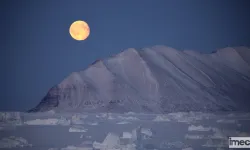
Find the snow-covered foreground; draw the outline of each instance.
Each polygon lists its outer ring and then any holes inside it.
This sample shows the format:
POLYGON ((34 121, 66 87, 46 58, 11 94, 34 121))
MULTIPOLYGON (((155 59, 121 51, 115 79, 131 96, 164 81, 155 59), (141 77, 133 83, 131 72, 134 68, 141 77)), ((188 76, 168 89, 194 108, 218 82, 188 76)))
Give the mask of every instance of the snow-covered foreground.
POLYGON ((16 112, 4 112, 0 113, 0 149, 27 150, 169 150, 224 150, 228 149, 228 136, 250 136, 250 113, 223 113, 214 114, 193 112, 187 113, 172 113, 163 115, 155 114, 138 114, 132 113, 122 114, 100 113, 96 114, 90 113, 80 114, 74 113, 56 113, 52 111, 49 112, 32 114, 16 112))

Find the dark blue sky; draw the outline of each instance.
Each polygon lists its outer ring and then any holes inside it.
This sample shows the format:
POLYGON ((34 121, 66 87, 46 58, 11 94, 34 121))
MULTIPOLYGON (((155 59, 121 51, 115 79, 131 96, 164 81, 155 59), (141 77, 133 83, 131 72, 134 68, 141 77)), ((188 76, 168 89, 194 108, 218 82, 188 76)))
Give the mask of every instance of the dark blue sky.
POLYGON ((250 2, 246 0, 169 0, 6 0, 2 0, 0 8, 0 17, 1 21, 0 28, 1 32, 0 55, 1 72, 0 77, 1 81, 0 110, 5 111, 22 111, 27 110, 37 105, 50 88, 61 81, 72 72, 84 69, 98 58, 104 58, 130 47, 140 48, 162 44, 178 49, 191 49, 206 52, 210 52, 216 49, 231 46, 250 46, 250 2), (91 32, 88 39, 80 42, 72 39, 69 34, 69 25, 76 20, 85 20, 89 24, 91 32))

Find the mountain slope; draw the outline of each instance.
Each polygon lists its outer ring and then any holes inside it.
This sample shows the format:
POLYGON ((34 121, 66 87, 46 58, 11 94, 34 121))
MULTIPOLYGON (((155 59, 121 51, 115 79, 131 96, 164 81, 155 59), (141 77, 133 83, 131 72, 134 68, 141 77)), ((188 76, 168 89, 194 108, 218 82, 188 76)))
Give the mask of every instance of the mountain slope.
POLYGON ((70 75, 59 84, 50 89, 48 93, 36 107, 30 110, 30 112, 45 111, 53 109, 60 111, 69 111, 106 112, 117 112, 119 113, 131 111, 136 112, 146 112, 161 113, 183 111, 224 111, 239 110, 250 111, 250 95, 250 49, 246 47, 238 47, 232 48, 230 47, 218 50, 210 54, 203 54, 193 51, 179 51, 169 47, 163 46, 156 46, 138 51, 132 48, 126 50, 112 57, 97 61, 85 70, 79 72, 75 72, 70 75))

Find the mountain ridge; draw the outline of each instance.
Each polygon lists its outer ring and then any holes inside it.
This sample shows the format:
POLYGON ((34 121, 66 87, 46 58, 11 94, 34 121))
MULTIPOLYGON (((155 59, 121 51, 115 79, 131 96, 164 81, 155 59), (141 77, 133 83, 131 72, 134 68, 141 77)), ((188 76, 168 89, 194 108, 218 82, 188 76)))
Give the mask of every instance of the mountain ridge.
POLYGON ((93 63, 86 69, 82 71, 72 73, 60 83, 51 88, 47 94, 37 106, 28 112, 47 111, 53 109, 60 111, 81 111, 94 112, 98 111, 105 112, 129 112, 127 111, 160 113, 182 111, 214 111, 249 110, 246 105, 250 103, 247 99, 250 99, 250 49, 247 47, 229 47, 220 49, 215 52, 208 54, 187 50, 179 51, 173 48, 162 45, 157 45, 150 48, 145 48, 138 50, 131 48, 125 50, 111 57, 98 60, 93 63))

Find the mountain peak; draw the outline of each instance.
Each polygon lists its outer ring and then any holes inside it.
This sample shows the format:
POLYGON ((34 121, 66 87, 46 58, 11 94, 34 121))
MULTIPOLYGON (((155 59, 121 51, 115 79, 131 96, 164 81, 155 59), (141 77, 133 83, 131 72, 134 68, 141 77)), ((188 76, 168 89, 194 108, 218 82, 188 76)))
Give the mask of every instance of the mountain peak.
POLYGON ((210 54, 204 54, 190 50, 180 51, 173 48, 162 45, 157 45, 150 48, 144 48, 139 51, 133 48, 128 48, 120 53, 108 58, 96 61, 83 71, 72 73, 59 84, 50 89, 48 93, 39 104, 31 111, 46 111, 52 109, 60 111, 117 112, 127 112, 131 111, 138 112, 147 112, 158 113, 182 111, 214 111, 249 110, 250 88, 250 50, 246 47, 230 47, 218 50, 210 54))

